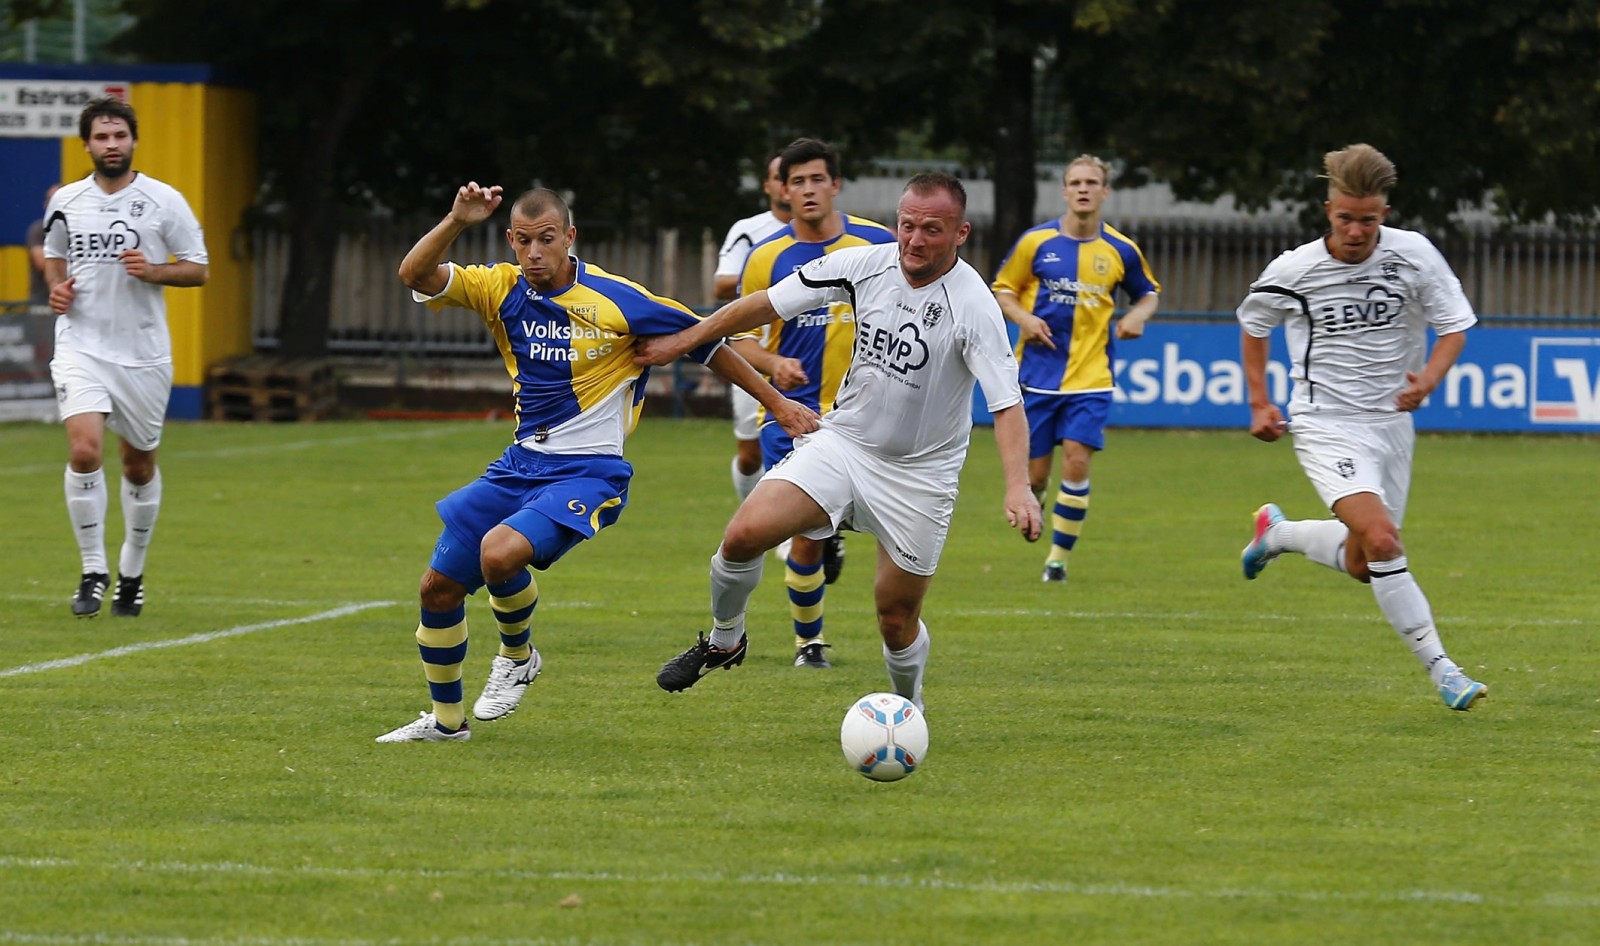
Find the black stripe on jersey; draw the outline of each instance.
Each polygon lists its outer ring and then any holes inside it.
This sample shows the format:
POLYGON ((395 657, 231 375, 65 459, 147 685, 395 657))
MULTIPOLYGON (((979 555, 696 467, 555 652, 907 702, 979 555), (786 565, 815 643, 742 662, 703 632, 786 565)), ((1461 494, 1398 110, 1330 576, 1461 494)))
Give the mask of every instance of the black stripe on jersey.
POLYGON ((1311 378, 1310 371, 1311 350, 1314 344, 1315 332, 1310 330, 1312 326, 1312 315, 1308 299, 1304 296, 1288 288, 1268 285, 1250 286, 1249 293, 1268 293, 1290 297, 1298 302, 1302 312, 1308 323, 1306 350, 1302 358, 1303 375, 1307 385, 1308 402, 1314 403, 1316 382, 1311 378))
POLYGON ((727 249, 731 250, 736 247, 741 242, 749 244, 753 247, 754 240, 748 234, 740 233, 731 243, 727 249))
POLYGON ((70 236, 70 226, 63 211, 57 210, 49 216, 44 225, 44 232, 48 233, 57 220, 60 220, 63 225, 68 228, 69 238, 70 236))
POLYGON ((805 286, 812 289, 843 288, 849 294, 852 313, 856 307, 856 293, 854 284, 847 279, 820 280, 814 281, 807 278, 802 270, 795 270, 796 275, 805 286))

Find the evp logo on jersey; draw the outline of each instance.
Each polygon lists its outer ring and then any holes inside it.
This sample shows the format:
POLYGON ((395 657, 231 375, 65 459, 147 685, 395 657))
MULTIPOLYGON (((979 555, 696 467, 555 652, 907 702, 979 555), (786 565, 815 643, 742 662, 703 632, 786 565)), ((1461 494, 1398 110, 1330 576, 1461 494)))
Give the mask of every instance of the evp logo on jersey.
MULTIPOLYGON (((1399 317, 1406 302, 1403 297, 1382 286, 1367 287, 1363 299, 1322 306, 1315 324, 1325 335, 1340 335, 1389 326, 1399 317)), ((1351 288, 1358 291, 1362 287, 1356 286, 1351 288)))
POLYGON ((1581 338, 1536 338, 1532 340, 1530 418, 1534 424, 1600 424, 1600 338, 1581 338))

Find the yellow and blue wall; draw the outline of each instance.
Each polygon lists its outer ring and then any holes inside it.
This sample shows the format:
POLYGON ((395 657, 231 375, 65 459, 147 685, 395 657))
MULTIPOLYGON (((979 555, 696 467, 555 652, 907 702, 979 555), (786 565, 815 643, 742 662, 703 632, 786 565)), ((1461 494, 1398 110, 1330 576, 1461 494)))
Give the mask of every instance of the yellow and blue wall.
MULTIPOLYGON (((208 284, 198 289, 167 289, 166 296, 174 359, 174 386, 168 417, 198 420, 204 412, 204 382, 209 365, 251 350, 252 269, 245 247, 244 214, 254 199, 258 181, 255 100, 253 93, 220 81, 209 66, 200 65, 0 64, 0 79, 19 81, 127 82, 129 104, 137 111, 140 128, 134 167, 173 186, 185 195, 204 229, 210 262, 208 284)), ((29 270, 25 241, 28 225, 43 214, 43 196, 50 184, 80 179, 94 169, 74 128, 64 130, 68 138, 0 137, 0 300, 27 299, 29 270)))

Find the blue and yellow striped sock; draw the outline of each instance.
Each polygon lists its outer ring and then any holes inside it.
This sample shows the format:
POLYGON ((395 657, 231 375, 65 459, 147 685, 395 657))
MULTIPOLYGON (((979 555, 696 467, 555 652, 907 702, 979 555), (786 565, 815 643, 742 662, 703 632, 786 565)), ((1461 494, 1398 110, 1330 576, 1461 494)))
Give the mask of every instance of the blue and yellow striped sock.
POLYGON ((464 725, 465 715, 463 704, 462 667, 468 648, 468 634, 464 604, 449 611, 439 612, 422 609, 416 636, 438 724, 445 729, 458 730, 464 725))
POLYGON ((531 658, 531 617, 538 603, 538 586, 530 571, 524 569, 515 576, 502 583, 488 585, 491 607, 498 627, 500 638, 499 654, 519 663, 531 658))
POLYGON ((789 557, 786 561, 785 583, 788 590, 797 646, 821 640, 823 625, 824 595, 825 587, 821 562, 808 565, 800 564, 789 557))
POLYGON ((1087 480, 1080 483, 1061 483, 1052 513, 1052 545, 1047 557, 1047 563, 1058 562, 1065 565, 1079 537, 1089 504, 1090 486, 1087 480))

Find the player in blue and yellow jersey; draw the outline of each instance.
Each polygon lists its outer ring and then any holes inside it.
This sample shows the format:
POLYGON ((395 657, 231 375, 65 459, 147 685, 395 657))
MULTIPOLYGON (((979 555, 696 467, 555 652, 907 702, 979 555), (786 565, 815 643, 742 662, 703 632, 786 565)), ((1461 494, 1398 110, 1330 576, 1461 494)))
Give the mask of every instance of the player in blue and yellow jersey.
MULTIPOLYGON (((830 144, 802 137, 787 145, 778 156, 778 172, 787 190, 791 215, 790 223, 755 246, 746 261, 738 287, 741 296, 765 290, 809 262, 841 249, 895 241, 895 234, 884 225, 837 211, 833 205, 841 186, 838 152, 830 144)), ((762 341, 736 339, 733 346, 789 396, 823 415, 830 411, 852 357, 855 334, 854 314, 849 303, 836 302, 802 314, 791 321, 776 319, 764 328, 762 341)), ((824 586, 836 580, 843 558, 843 535, 837 533, 822 541, 796 535, 788 545, 785 576, 796 639, 795 667, 829 668, 822 636, 824 586)), ((760 432, 764 467, 770 469, 794 450, 793 439, 781 425, 764 415, 760 432)))
MULTIPOLYGON (((514 710, 542 666, 529 631, 539 592, 528 567, 544 570, 577 544, 615 521, 626 504, 632 467, 622 456, 623 441, 639 417, 645 373, 632 362, 637 336, 677 332, 698 322, 688 308, 568 255, 576 235, 566 203, 555 192, 540 188, 523 193, 512 205, 507 237, 517 263, 463 266, 443 260, 454 239, 469 226, 489 218, 502 201, 501 187, 470 183, 459 189, 450 213, 406 254, 398 274, 418 299, 436 310, 448 305, 470 309, 482 316, 503 358, 515 395, 516 441, 476 480, 436 504, 444 527, 420 585, 421 615, 416 635, 434 709, 376 740, 382 742, 464 740, 470 737, 463 706, 462 667, 467 651, 466 597, 486 584, 501 642, 473 716, 481 720, 501 718, 514 710)), ((816 412, 781 395, 735 352, 717 341, 690 354, 753 395, 790 432, 797 435, 817 429, 816 412)))
POLYGON ((1101 207, 1110 192, 1108 163, 1087 153, 1070 161, 1063 176, 1066 211, 1061 217, 1025 231, 1002 264, 992 288, 1006 318, 1019 327, 1017 354, 1030 429, 1030 482, 1042 504, 1057 443, 1062 447, 1061 479, 1052 514, 1052 544, 1042 576, 1045 582, 1065 582, 1067 561, 1081 531, 1089 503, 1092 453, 1104 448, 1104 430, 1114 389, 1113 293, 1120 287, 1131 305, 1115 323, 1115 339, 1137 339, 1157 309, 1160 287, 1137 244, 1102 221, 1101 207))

